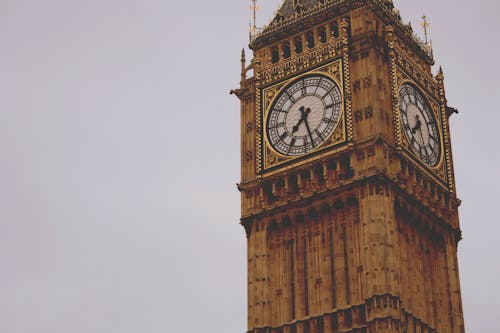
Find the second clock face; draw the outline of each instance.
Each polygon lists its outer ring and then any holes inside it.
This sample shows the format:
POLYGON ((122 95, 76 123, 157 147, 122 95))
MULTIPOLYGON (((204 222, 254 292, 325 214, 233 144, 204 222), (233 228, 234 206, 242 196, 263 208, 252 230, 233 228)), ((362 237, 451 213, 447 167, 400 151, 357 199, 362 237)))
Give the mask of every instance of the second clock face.
POLYGON ((399 93, 400 114, 405 135, 409 142, 410 148, 423 162, 430 166, 434 166, 439 162, 441 148, 440 137, 436 121, 431 108, 422 93, 410 84, 406 83, 401 86, 399 93))
POLYGON ((289 156, 297 156, 305 154, 321 146, 331 136, 339 121, 342 110, 342 99, 339 87, 333 80, 323 75, 309 75, 296 80, 285 87, 276 98, 272 105, 267 117, 266 125, 267 137, 272 147, 281 154, 289 156))

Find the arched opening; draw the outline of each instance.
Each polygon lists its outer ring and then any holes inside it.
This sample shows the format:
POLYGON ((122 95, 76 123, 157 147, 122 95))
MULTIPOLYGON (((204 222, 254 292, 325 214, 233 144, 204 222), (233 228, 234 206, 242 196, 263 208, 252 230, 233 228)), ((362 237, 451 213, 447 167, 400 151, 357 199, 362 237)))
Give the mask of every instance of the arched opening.
POLYGON ((330 23, 330 29, 331 33, 334 38, 338 38, 339 36, 339 30, 338 23, 335 21, 334 21, 330 23))
POLYGON ((288 41, 283 44, 283 56, 285 59, 290 58, 291 54, 291 49, 290 42, 288 41))
POLYGON ((326 43, 327 41, 327 37, 326 28, 324 26, 320 26, 322 27, 319 27, 318 32, 319 39, 321 43, 326 43))
POLYGON ((272 63, 277 63, 279 60, 279 51, 277 47, 276 46, 271 49, 271 59, 272 63))
POLYGON ((306 37, 307 45, 308 48, 314 48, 315 45, 314 34, 312 31, 310 31, 306 33, 306 37))
POLYGON ((295 51, 297 53, 301 53, 303 50, 302 38, 299 36, 294 39, 295 51))

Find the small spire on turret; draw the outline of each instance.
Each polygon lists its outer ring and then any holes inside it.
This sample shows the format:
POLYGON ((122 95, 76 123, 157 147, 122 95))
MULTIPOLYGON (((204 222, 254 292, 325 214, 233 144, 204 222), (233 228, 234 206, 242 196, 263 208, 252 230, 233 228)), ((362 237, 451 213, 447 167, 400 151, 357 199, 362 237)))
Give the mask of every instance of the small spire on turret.
POLYGON ((429 33, 428 28, 430 27, 430 23, 427 20, 427 16, 424 14, 422 17, 423 20, 420 25, 423 27, 424 31, 425 41, 425 45, 428 49, 430 51, 431 55, 433 54, 432 45, 432 41, 429 37, 429 33))
POLYGON ((241 54, 241 73, 240 88, 236 89, 233 89, 229 92, 232 96, 233 94, 235 95, 241 100, 242 97, 248 89, 246 87, 246 71, 247 73, 246 62, 245 51, 243 47, 241 54))
POLYGON ((256 13, 260 8, 257 4, 257 0, 250 0, 252 1, 252 5, 249 7, 250 9, 253 13, 253 28, 256 29, 256 13))
POLYGON ((435 77, 439 84, 443 87, 444 77, 443 70, 441 66, 439 66, 439 69, 436 75, 435 76, 435 77))
POLYGON ((246 61, 245 52, 244 48, 242 48, 241 57, 241 82, 244 82, 246 79, 246 61))
POLYGON ((260 8, 257 4, 257 0, 251 0, 252 4, 249 7, 253 14, 253 21, 249 23, 249 33, 250 39, 249 37, 250 42, 250 44, 255 37, 256 37, 260 30, 257 26, 256 20, 256 16, 257 12, 260 8))
POLYGON ((431 24, 427 21, 427 17, 425 14, 422 16, 423 22, 421 24, 422 28, 423 26, 425 37, 425 43, 428 44, 428 30, 427 30, 430 25, 431 24))

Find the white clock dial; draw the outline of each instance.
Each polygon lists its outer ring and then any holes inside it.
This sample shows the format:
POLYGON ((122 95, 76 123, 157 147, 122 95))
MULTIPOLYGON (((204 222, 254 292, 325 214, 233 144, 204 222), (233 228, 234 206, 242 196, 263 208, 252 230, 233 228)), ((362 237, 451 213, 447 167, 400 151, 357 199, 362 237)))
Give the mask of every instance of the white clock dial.
POLYGON ((414 154, 418 156, 421 160, 430 166, 435 166, 439 161, 441 150, 441 146, 439 133, 436 121, 431 108, 422 93, 415 87, 408 83, 406 83, 401 86, 399 93, 399 98, 401 121, 405 135, 408 140, 410 147, 414 154))
POLYGON ((267 137, 272 147, 281 154, 289 156, 297 156, 305 154, 321 146, 330 136, 338 124, 342 110, 342 99, 339 87, 332 79, 322 75, 309 75, 294 81, 282 90, 273 103, 267 117, 266 125, 267 137))

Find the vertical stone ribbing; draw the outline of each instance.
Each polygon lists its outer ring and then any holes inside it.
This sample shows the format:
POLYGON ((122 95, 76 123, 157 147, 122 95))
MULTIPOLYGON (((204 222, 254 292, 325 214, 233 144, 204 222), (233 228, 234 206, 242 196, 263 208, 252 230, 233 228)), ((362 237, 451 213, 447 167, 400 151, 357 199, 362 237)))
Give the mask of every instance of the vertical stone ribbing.
POLYGON ((309 316, 310 312, 309 297, 309 278, 308 273, 309 275, 308 262, 308 243, 306 238, 303 238, 303 270, 303 274, 304 296, 304 306, 305 316, 309 316))
POLYGON ((289 250, 290 260, 289 264, 290 268, 289 272, 290 282, 291 299, 290 304, 290 321, 294 320, 296 317, 296 298, 295 283, 296 285, 295 278, 295 255, 294 250, 295 241, 296 240, 292 239, 289 242, 289 250))
POLYGON ((331 307, 332 309, 336 309, 337 305, 336 294, 336 290, 335 267, 334 245, 333 232, 333 223, 329 223, 328 226, 328 238, 329 242, 328 246, 329 252, 329 265, 330 263, 329 271, 331 278, 330 287, 331 285, 331 307))

